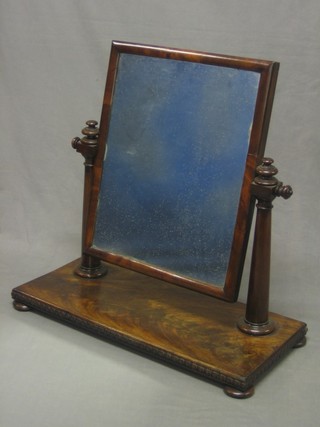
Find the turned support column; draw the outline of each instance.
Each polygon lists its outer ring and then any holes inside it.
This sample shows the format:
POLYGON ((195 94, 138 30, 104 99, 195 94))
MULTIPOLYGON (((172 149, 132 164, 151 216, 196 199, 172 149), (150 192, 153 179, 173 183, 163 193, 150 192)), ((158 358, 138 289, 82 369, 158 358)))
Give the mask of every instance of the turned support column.
POLYGON ((249 285, 245 317, 238 322, 239 329, 243 332, 252 335, 265 335, 274 331, 275 325, 271 318, 269 320, 269 293, 270 271, 271 239, 271 221, 272 201, 278 196, 288 199, 293 194, 292 189, 289 185, 284 185, 275 178, 278 171, 273 165, 273 160, 269 158, 265 158, 260 166, 257 167, 257 175, 251 186, 252 194, 257 200, 257 212, 250 274, 249 285))
POLYGON ((80 265, 75 269, 75 274, 85 278, 96 278, 105 275, 107 271, 106 267, 97 258, 85 253, 85 238, 86 234, 92 188, 94 160, 98 149, 98 142, 99 128, 96 127, 98 123, 92 119, 86 122, 87 126, 82 130, 83 138, 76 137, 71 141, 72 146, 76 151, 81 153, 85 159, 84 166, 85 166, 84 183, 83 209, 82 228, 82 260, 80 265))

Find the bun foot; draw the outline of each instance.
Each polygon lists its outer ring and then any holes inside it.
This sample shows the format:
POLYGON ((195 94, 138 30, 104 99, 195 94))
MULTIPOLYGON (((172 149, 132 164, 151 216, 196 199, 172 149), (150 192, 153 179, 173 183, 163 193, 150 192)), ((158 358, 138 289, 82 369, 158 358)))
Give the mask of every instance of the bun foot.
POLYGON ((245 399, 253 396, 254 392, 254 387, 252 387, 244 391, 239 390, 229 386, 225 386, 227 387, 224 387, 224 393, 228 396, 234 398, 241 399, 245 399))
POLYGON ((26 305, 22 303, 18 302, 14 300, 13 303, 13 307, 18 311, 27 312, 25 311, 29 311, 32 309, 26 305))
POLYGON ((293 346, 293 348, 300 348, 305 346, 307 341, 307 339, 305 335, 301 340, 302 341, 300 341, 293 346))

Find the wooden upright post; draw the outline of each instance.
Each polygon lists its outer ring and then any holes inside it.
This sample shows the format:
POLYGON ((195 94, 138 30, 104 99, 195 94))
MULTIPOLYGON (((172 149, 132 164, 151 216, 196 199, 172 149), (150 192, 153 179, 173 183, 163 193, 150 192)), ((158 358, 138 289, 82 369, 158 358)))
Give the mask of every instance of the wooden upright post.
POLYGON ((97 153, 98 147, 98 142, 99 128, 96 127, 98 123, 94 120, 90 120, 86 122, 87 126, 82 130, 83 138, 76 137, 71 141, 72 146, 76 151, 81 153, 85 159, 84 165, 85 165, 84 187, 83 206, 82 233, 82 260, 80 265, 76 268, 75 273, 81 277, 86 278, 97 278, 107 274, 107 269, 97 258, 85 253, 85 239, 89 209, 92 187, 93 171, 94 159, 97 153))
POLYGON ((246 315, 238 323, 239 329, 243 332, 252 335, 265 335, 274 331, 275 325, 271 318, 269 320, 269 293, 270 271, 271 237, 271 218, 272 202, 276 196, 280 196, 287 199, 291 196, 293 192, 291 187, 287 185, 285 186, 274 177, 278 172, 277 168, 272 165, 274 159, 268 158, 264 158, 262 164, 257 167, 257 175, 251 186, 252 194, 257 200, 257 213, 253 248, 246 311, 246 315))

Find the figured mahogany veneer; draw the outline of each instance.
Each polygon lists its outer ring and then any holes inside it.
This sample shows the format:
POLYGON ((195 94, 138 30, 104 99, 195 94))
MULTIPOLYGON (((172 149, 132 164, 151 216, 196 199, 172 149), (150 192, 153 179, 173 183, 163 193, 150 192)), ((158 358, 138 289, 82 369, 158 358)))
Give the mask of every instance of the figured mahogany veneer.
POLYGON ((74 275, 74 270, 80 260, 75 260, 59 269, 16 288, 11 292, 16 304, 36 310, 73 326, 109 340, 114 341, 150 356, 225 386, 225 392, 233 397, 244 398, 253 395, 253 387, 263 374, 294 347, 303 342, 307 327, 304 323, 275 314, 270 315, 277 327, 272 334, 261 337, 252 336, 242 333, 236 326, 238 320, 244 314, 245 305, 241 303, 230 304, 184 288, 114 265, 108 265, 108 275, 102 278, 86 279, 74 275))

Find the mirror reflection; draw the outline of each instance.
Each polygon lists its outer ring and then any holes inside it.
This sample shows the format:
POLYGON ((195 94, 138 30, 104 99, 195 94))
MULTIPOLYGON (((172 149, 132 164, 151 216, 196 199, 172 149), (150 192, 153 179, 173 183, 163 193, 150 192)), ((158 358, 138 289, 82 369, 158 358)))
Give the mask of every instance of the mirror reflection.
POLYGON ((244 173, 260 75, 256 72, 200 63, 121 53, 119 60, 109 126, 93 243, 93 247, 134 259, 171 272, 211 284, 223 286, 228 266, 244 173))

